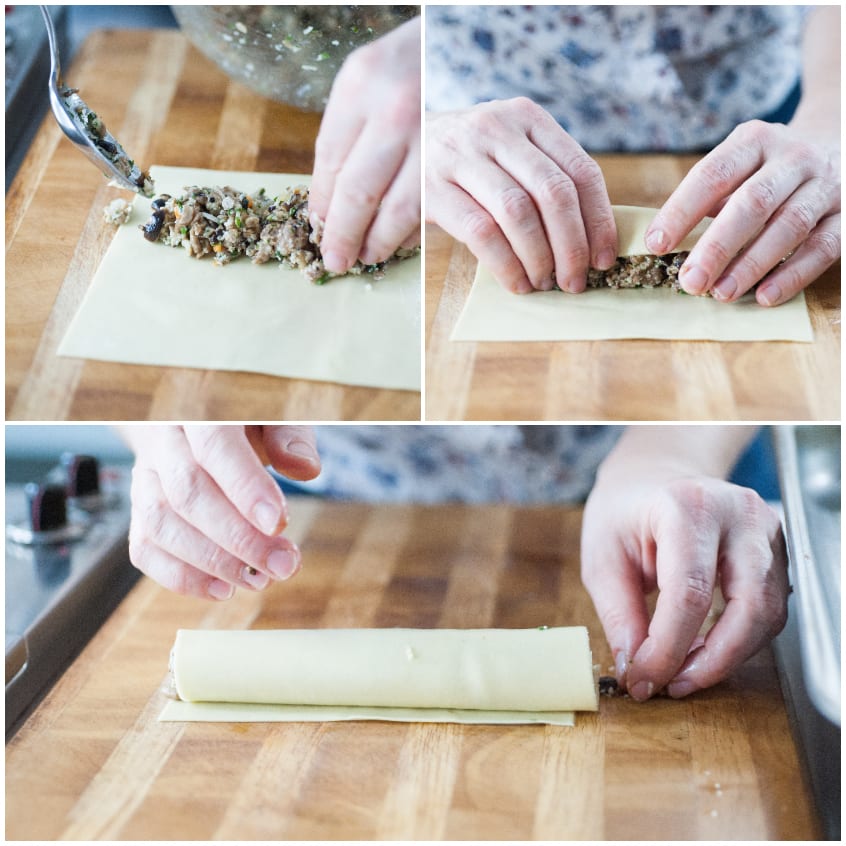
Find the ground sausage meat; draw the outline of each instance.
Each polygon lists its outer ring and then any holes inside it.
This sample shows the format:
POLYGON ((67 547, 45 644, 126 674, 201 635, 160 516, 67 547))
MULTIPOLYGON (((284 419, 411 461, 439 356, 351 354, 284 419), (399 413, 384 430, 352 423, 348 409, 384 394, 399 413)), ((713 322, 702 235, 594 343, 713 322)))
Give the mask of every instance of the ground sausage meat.
MULTIPOLYGON (((249 195, 230 187, 208 187, 190 186, 178 197, 163 194, 152 201, 152 219, 141 227, 147 239, 175 247, 182 247, 194 258, 211 256, 215 264, 224 265, 241 256, 246 256, 258 265, 274 260, 303 272, 310 281, 321 284, 335 275, 325 269, 320 251, 321 229, 312 227, 309 221, 308 190, 305 186, 290 188, 278 196, 270 196, 263 188, 249 195)), ((373 265, 356 264, 349 272, 354 274, 369 273, 378 279, 389 262, 414 255, 417 251, 400 249, 386 262, 373 265)))

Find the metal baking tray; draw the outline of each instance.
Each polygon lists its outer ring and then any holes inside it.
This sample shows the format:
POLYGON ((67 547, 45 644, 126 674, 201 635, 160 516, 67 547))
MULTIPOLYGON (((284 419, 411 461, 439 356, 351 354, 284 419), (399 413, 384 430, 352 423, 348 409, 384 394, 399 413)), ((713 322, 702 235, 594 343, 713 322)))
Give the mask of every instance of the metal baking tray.
POLYGON ((839 726, 841 721, 841 471, 841 426, 803 425, 775 427, 774 439, 778 460, 791 577, 798 620, 798 628, 804 679, 810 699, 822 715, 839 726))

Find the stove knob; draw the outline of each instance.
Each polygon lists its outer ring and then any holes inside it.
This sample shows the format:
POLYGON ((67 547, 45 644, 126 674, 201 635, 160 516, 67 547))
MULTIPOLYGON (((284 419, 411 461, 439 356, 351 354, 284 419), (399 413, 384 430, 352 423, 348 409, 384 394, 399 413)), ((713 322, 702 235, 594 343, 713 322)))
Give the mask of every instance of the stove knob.
POLYGON ((67 495, 74 498, 94 496, 100 493, 99 476, 99 467, 97 459, 91 456, 66 453, 61 456, 61 463, 65 470, 67 482, 67 495))
POLYGON ((28 483, 25 488, 25 493, 28 499, 30 524, 33 532, 43 532, 62 528, 67 525, 67 511, 66 507, 67 497, 65 490, 62 486, 53 484, 42 485, 35 483, 28 483))

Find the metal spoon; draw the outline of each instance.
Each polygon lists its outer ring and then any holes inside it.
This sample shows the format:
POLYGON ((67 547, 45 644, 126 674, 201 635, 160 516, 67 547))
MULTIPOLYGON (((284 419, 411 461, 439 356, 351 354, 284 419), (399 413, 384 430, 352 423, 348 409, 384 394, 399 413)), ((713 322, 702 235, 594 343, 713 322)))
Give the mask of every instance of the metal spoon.
POLYGON ((154 185, 148 174, 139 168, 116 139, 106 129, 102 121, 78 95, 77 90, 65 86, 62 80, 57 39, 52 21, 46 6, 40 5, 40 9, 47 29, 51 61, 51 69, 48 87, 51 109, 61 129, 68 139, 96 165, 102 172, 120 187, 137 192, 148 198, 154 195, 154 185))

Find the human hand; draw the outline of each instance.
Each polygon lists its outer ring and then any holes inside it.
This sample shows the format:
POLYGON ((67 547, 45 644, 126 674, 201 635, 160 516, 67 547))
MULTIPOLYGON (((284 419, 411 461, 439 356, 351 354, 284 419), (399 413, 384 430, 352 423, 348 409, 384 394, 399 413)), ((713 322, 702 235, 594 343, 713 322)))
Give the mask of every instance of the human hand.
POLYGON ((598 612, 614 657, 618 681, 635 699, 643 701, 666 687, 668 695, 677 698, 717 683, 774 637, 786 623, 788 584, 785 544, 777 516, 755 492, 712 478, 679 475, 676 469, 641 472, 636 479, 617 469, 603 477, 602 470, 585 508, 582 535, 582 578, 598 612), (707 618, 718 586, 727 604, 703 639, 700 632, 707 618), (652 620, 648 615, 646 597, 657 588, 659 592, 652 620))
POLYGON ((312 226, 319 229, 324 222, 321 249, 326 270, 343 274, 359 259, 366 265, 386 260, 400 247, 412 248, 420 244, 420 166, 421 102, 420 23, 419 16, 349 55, 335 79, 316 142, 314 170, 309 202, 312 226))
POLYGON ((523 98, 484 103, 465 110, 430 116, 427 120, 426 217, 466 245, 507 290, 518 293, 552 289, 556 285, 573 293, 585 290, 588 266, 606 270, 614 264, 617 254, 616 228, 603 176, 596 162, 539 106, 523 98))
POLYGON ((679 273, 680 284, 690 294, 710 292, 718 301, 734 301, 763 279, 755 294, 759 304, 773 307, 793 298, 841 256, 840 137, 802 130, 801 126, 787 126, 754 120, 738 126, 731 135, 693 167, 656 216, 646 234, 646 246, 656 254, 669 253, 705 215, 716 218, 688 256, 679 273))
POLYGON ((178 593, 214 599, 230 599, 236 586, 262 591, 272 580, 286 580, 300 568, 300 554, 295 544, 280 535, 287 524, 287 508, 282 492, 264 467, 268 464, 291 479, 312 479, 321 471, 313 431, 307 427, 283 426, 153 426, 130 427, 125 434, 137 458, 132 472, 129 548, 132 564, 159 583, 178 593))

